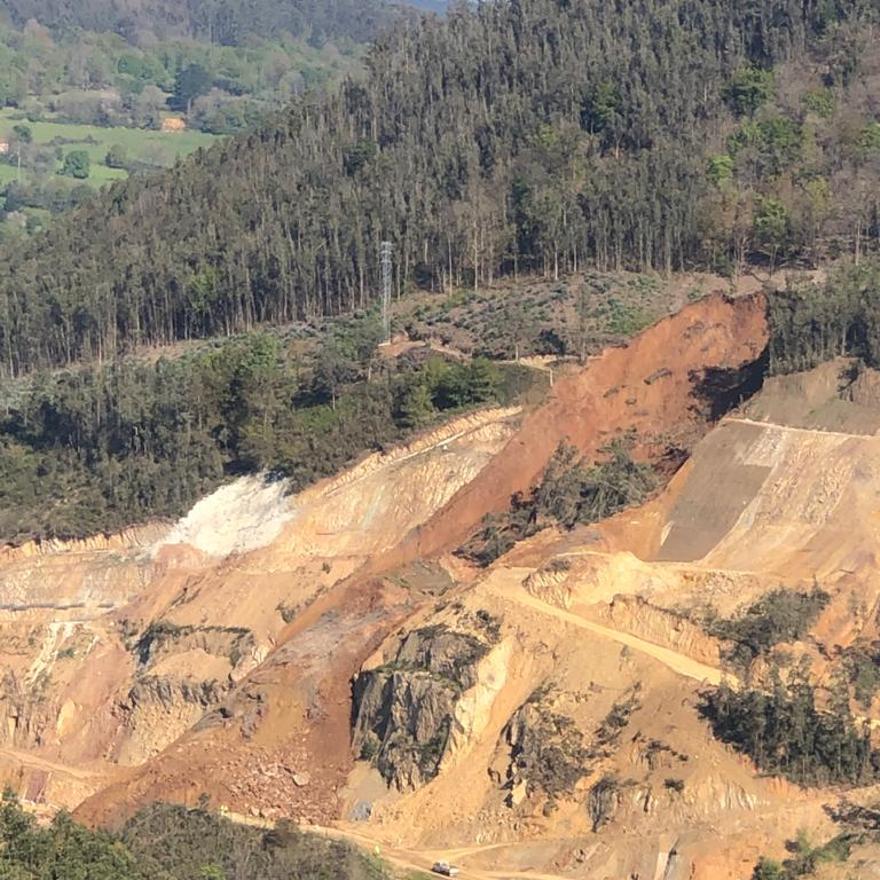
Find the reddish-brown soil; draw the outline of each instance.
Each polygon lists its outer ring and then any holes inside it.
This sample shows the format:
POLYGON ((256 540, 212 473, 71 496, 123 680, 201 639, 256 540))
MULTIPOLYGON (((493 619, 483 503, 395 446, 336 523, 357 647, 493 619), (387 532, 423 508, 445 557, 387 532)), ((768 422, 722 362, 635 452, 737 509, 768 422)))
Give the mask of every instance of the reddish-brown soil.
POLYGON ((694 396, 695 382, 709 370, 734 369, 758 360, 768 341, 764 295, 758 294, 731 299, 718 295, 708 297, 651 327, 625 347, 611 348, 590 361, 587 367, 557 380, 550 401, 528 415, 520 429, 477 479, 464 486, 450 502, 388 555, 377 560, 373 570, 438 553, 459 545, 487 513, 506 509, 513 493, 526 491, 534 484, 561 441, 569 442, 591 457, 619 433, 634 431, 643 449, 662 454, 669 444, 691 445, 710 425, 707 415, 694 396))
POLYGON ((814 661, 817 678, 828 674, 827 658, 859 639, 877 639, 880 438, 869 435, 878 382, 869 374, 841 398, 832 367, 804 379, 773 382, 750 406, 723 419, 700 390, 758 361, 768 341, 763 295, 706 298, 558 379, 548 401, 528 412, 481 412, 386 456, 377 456, 292 498, 268 496, 252 484, 213 498, 147 552, 125 543, 0 560, 0 581, 9 590, 55 592, 88 612, 75 619, 36 609, 0 617, 0 653, 18 682, 42 683, 42 702, 14 702, 21 692, 0 694, 0 767, 26 797, 72 807, 88 823, 113 824, 155 798, 194 803, 202 796, 254 822, 286 816, 382 847, 399 865, 421 869, 446 853, 463 862, 465 878, 741 880, 762 852, 777 856, 802 825, 820 840, 836 831, 824 808, 842 793, 804 790, 760 775, 750 761, 714 739, 698 710, 703 689, 723 680, 723 648, 695 611, 707 606, 728 616, 778 585, 810 586, 815 575, 832 597, 808 640, 786 647, 814 661), (350 747, 352 676, 389 660, 401 634, 489 614, 499 633, 456 708, 453 743, 436 778, 414 791, 392 791, 350 747), (650 503, 593 526, 535 535, 482 571, 450 555, 488 513, 506 508, 513 493, 530 489, 563 440, 590 456, 627 430, 635 433, 638 456, 657 462, 671 446, 694 453, 650 503), (508 724, 536 693, 595 746, 609 713, 630 702, 618 739, 591 750, 582 775, 551 800, 528 780, 512 783, 508 724), (594 787, 605 778, 620 786, 602 823, 593 823, 594 787), (353 823, 356 803, 371 804, 370 820, 353 823), (62 574, 66 564, 76 569, 66 594, 62 574), (102 610, 99 596, 106 585, 114 607, 102 610), (848 431, 832 430, 839 412, 848 431), (223 555, 227 535, 237 552, 223 555))
MULTIPOLYGON (((281 811, 315 821, 328 819, 340 810, 337 794, 351 763, 348 735, 351 677, 383 637, 420 608, 431 605, 432 595, 412 589, 403 592, 384 577, 411 562, 454 549, 486 513, 505 507, 512 493, 529 488, 561 441, 569 441, 590 456, 620 432, 635 430, 642 455, 661 454, 668 444, 691 444, 711 426, 707 411, 694 396, 696 385, 708 370, 736 369, 757 359, 766 345, 764 305, 760 295, 731 300, 713 295, 652 327, 626 348, 612 348, 590 362, 586 368, 558 379, 549 402, 528 414, 501 452, 493 456, 479 473, 398 544, 382 547, 354 573, 323 594, 290 624, 273 635, 276 647, 235 689, 221 708, 126 778, 82 804, 77 814, 93 822, 118 818, 140 804, 162 796, 192 801, 203 791, 232 810, 273 815, 281 811), (304 787, 290 786, 289 776, 306 768, 314 780, 304 787)), ((246 569, 270 570, 278 548, 291 542, 284 537, 271 546, 250 552, 246 569)), ((189 622, 210 614, 217 600, 203 601, 197 592, 181 609, 202 607, 201 616, 186 612, 189 622)), ((243 564, 235 562, 224 577, 237 579, 243 564)), ((161 595, 166 606, 173 592, 146 593, 144 597, 161 595)), ((295 521, 287 530, 296 535, 295 521)))

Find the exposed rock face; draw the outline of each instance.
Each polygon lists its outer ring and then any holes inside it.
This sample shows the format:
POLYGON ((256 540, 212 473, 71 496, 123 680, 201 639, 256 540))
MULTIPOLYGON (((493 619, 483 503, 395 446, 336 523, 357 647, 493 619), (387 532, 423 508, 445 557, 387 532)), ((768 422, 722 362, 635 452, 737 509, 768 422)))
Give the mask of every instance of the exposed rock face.
POLYGON ((231 667, 235 669, 255 652, 256 644, 252 633, 245 628, 224 626, 179 626, 160 621, 149 628, 138 641, 135 647, 140 663, 145 667, 155 666, 166 658, 185 651, 198 650, 210 655, 227 658, 231 667))
POLYGON ((354 728, 353 743, 356 754, 373 761, 385 780, 400 790, 413 790, 436 776, 447 751, 457 706, 462 694, 477 683, 477 664, 489 651, 498 635, 488 626, 481 637, 469 633, 455 631, 445 626, 435 626, 413 631, 403 639, 393 659, 377 668, 359 673, 354 682, 354 728))
POLYGON ((589 754, 583 743, 583 737, 574 721, 568 716, 553 711, 547 691, 537 691, 511 718, 504 730, 504 737, 511 750, 511 761, 508 771, 507 786, 511 789, 507 804, 514 806, 521 800, 524 784, 526 794, 543 793, 551 800, 571 794, 577 784, 587 773, 589 754))
POLYGON ((169 711, 181 702, 195 705, 205 710, 218 704, 229 689, 229 684, 216 681, 177 681, 167 678, 155 676, 144 676, 138 680, 129 693, 129 709, 133 711, 139 707, 151 703, 158 704, 169 711))
POLYGON ((717 640, 709 637, 700 625, 679 610, 663 608, 640 596, 617 595, 609 604, 598 604, 593 611, 596 620, 617 630, 634 633, 658 645, 665 645, 716 668, 721 665, 720 649, 717 640))
POLYGON ((552 559, 545 565, 530 574, 524 579, 523 586, 528 592, 535 596, 567 609, 571 603, 571 595, 566 585, 571 567, 570 561, 566 559, 552 559))
POLYGON ((186 730, 199 723, 208 712, 217 708, 234 686, 256 663, 256 645, 252 631, 241 627, 217 626, 180 626, 161 620, 152 624, 130 648, 138 661, 134 682, 115 710, 127 733, 113 753, 114 760, 122 764, 138 764, 157 754, 186 730))
POLYGON ((606 775, 591 787, 588 798, 587 808, 592 824, 592 831, 597 832, 613 819, 620 805, 621 797, 620 791, 621 786, 618 780, 610 775, 606 775))

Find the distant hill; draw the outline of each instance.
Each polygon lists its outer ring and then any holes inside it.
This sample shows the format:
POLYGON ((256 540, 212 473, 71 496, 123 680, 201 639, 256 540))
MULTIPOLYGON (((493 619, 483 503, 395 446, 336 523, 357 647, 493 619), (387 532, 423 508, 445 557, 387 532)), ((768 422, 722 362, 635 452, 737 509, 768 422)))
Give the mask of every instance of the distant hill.
MULTIPOLYGON (((623 0, 613 6, 588 0, 503 0, 399 24, 377 41, 367 58, 368 75, 327 96, 305 95, 256 133, 196 154, 167 173, 122 183, 51 225, 45 234, 0 250, 0 369, 10 374, 90 358, 106 359, 135 346, 237 332, 259 324, 350 311, 369 305, 379 284, 378 243, 387 238, 395 245, 395 289, 482 287, 501 274, 532 270, 551 276, 585 267, 671 270, 700 264, 732 275, 753 260, 768 266, 812 264, 831 256, 879 247, 880 127, 870 101, 880 82, 880 50, 871 36, 877 6, 853 0, 822 5, 756 0, 746 10, 728 0, 623 0)), ((257 2, 252 20, 293 10, 257 2)), ((190 28, 193 6, 174 6, 190 28)))
POLYGON ((410 5, 425 11, 441 14, 447 10, 448 6, 447 2, 444 0, 409 0, 410 5))
POLYGON ((256 0, 249 2, 242 0, 0 0, 0 15, 4 14, 17 27, 32 19, 52 29, 77 28, 93 31, 114 31, 135 43, 150 38, 166 39, 181 37, 198 39, 224 45, 238 45, 251 36, 265 37, 288 33, 295 37, 310 37, 315 40, 346 38, 359 42, 369 41, 399 14, 391 5, 378 0, 256 0))

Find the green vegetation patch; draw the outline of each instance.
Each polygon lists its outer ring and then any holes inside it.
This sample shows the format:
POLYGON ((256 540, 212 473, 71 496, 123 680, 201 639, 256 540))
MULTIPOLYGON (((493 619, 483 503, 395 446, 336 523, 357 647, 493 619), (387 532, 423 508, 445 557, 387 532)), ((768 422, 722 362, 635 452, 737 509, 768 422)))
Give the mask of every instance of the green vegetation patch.
POLYGON ((535 279, 516 285, 503 282, 486 291, 461 290, 447 296, 415 296, 411 305, 403 301, 397 308, 398 319, 411 338, 428 340, 495 359, 514 360, 521 357, 542 356, 582 359, 608 345, 626 340, 684 304, 684 298, 668 284, 652 274, 602 273, 592 271, 561 281, 543 281, 535 279))
POLYGON ((826 283, 795 285, 788 290, 775 293, 769 298, 770 342, 770 373, 783 374, 806 370, 839 356, 859 357, 870 367, 880 367, 880 335, 877 331, 880 320, 880 260, 868 259, 857 265, 845 264, 831 273, 826 283))
POLYGON ((809 593, 780 588, 768 593, 737 616, 732 618, 711 617, 702 623, 710 634, 731 643, 725 654, 726 659, 738 667, 747 669, 755 658, 769 651, 778 644, 798 641, 806 634, 830 599, 830 595, 816 586, 809 593))
MULTIPOLYGON (((91 124, 58 122, 49 120, 30 121, 13 108, 0 109, 0 138, 15 139, 15 129, 23 126, 30 130, 32 139, 30 143, 37 148, 51 149, 54 156, 59 147, 64 155, 77 148, 88 152, 94 170, 104 167, 99 173, 107 180, 124 178, 127 173, 123 170, 106 168, 105 159, 111 148, 117 145, 123 149, 128 161, 158 167, 168 167, 178 158, 215 142, 216 136, 196 130, 167 132, 126 127, 108 127, 91 124)), ((14 165, 16 156, 13 150, 10 162, 14 165)))
POLYGON ((508 392, 501 373, 488 361, 448 362, 434 358, 426 362, 378 361, 376 322, 370 315, 325 333, 316 354, 299 358, 275 335, 258 333, 195 349, 176 359, 161 358, 154 362, 129 360, 0 383, 3 414, 0 418, 0 540, 18 542, 32 538, 70 538, 111 531, 155 517, 176 517, 231 475, 264 471, 272 478, 288 478, 292 489, 301 488, 320 477, 335 473, 362 453, 396 444, 416 429, 472 407, 505 399, 508 392))
MULTIPOLYGON (((875 133, 870 91, 859 88, 876 19, 875 5, 857 1, 797 5, 780 17, 772 0, 756 0, 754 14, 742 15, 741 4, 712 0, 682 9, 679 0, 658 0, 648 54, 640 44, 641 4, 533 1, 527 10, 517 3, 462 6, 454 15, 403 23, 382 36, 369 56, 364 77, 346 79, 334 95, 301 94, 257 128, 147 178, 136 174, 52 222, 42 235, 11 243, 0 255, 0 370, 16 374, 90 358, 105 360, 134 347, 246 331, 255 325, 355 311, 376 298, 383 285, 376 245, 385 238, 394 244, 394 294, 400 298, 415 287, 443 298, 465 286, 481 297, 501 279, 539 276, 554 283, 569 274, 710 268, 734 277, 753 267, 814 266, 845 253, 862 256, 877 249, 875 133), (833 88, 838 109, 829 117, 805 112, 800 98, 816 88, 833 88), (441 82, 435 78, 444 63, 462 73, 441 82), (474 40, 482 32, 497 49, 487 55, 474 40), (545 51, 548 32, 559 51, 545 51)), ((500 309, 487 300, 479 326, 466 329, 487 352, 529 350, 521 337, 536 336, 534 349, 583 355, 576 307, 565 331, 553 327, 552 305, 544 294, 519 307, 514 297, 500 309), (513 329, 490 336, 501 323, 513 329)), ((657 313, 610 291, 590 295, 589 318, 610 335, 634 333, 657 313)), ((187 58, 169 65, 173 103, 194 113, 219 79, 204 59, 187 58)), ((143 58, 125 60, 126 76, 144 80, 143 58)), ((289 5, 263 2, 260 14, 289 16, 289 5)), ((312 3, 309 17, 325 12, 312 3)), ((284 58, 268 65, 283 71, 284 58)))
POLYGON ((74 822, 67 813, 59 813, 48 826, 40 826, 33 817, 25 813, 11 795, 6 794, 0 807, 0 875, 17 880, 52 880, 80 878, 91 880, 231 880, 242 877, 276 880, 384 880, 393 876, 379 860, 366 856, 345 843, 301 832, 287 821, 268 831, 239 825, 204 810, 157 804, 140 811, 117 833, 93 831, 74 822))
POLYGON ((601 451, 605 458, 592 466, 584 462, 575 448, 565 443, 561 444, 548 464, 541 481, 528 496, 518 494, 512 499, 509 511, 499 516, 488 516, 477 534, 456 552, 481 565, 487 565, 512 548, 514 544, 553 524, 569 530, 578 524, 595 522, 642 502, 656 486, 656 477, 651 467, 634 461, 630 454, 630 441, 626 438, 618 438, 601 451))
POLYGON ((792 855, 782 861, 761 857, 755 867, 752 876, 752 880, 793 880, 797 878, 814 876, 822 865, 831 864, 845 864, 850 858, 853 848, 869 838, 867 834, 856 832, 845 832, 820 845, 814 845, 805 831, 801 831, 795 840, 789 842, 786 847, 792 855))
POLYGON ((872 644, 857 644, 845 649, 842 653, 843 668, 856 700, 865 710, 869 709, 874 698, 880 688, 880 641, 872 644))
POLYGON ((748 755, 762 772, 781 775, 801 785, 864 784, 875 779, 880 768, 880 753, 872 746, 869 726, 855 721, 849 706, 849 693, 846 687, 836 687, 830 692, 828 707, 818 708, 816 701, 816 690, 810 681, 808 667, 799 664, 784 681, 779 669, 773 670, 770 686, 766 689, 744 687, 736 690, 726 685, 706 692, 701 707, 702 714, 709 722, 716 737, 748 755))

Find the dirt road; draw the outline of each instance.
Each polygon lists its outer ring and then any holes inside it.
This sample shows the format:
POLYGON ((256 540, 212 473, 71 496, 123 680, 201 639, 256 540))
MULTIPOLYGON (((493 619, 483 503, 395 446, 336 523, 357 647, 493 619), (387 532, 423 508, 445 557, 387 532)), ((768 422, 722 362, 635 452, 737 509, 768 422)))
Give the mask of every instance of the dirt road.
POLYGON ((27 768, 35 769, 68 777, 79 780, 88 782, 104 780, 114 772, 118 772, 118 768, 96 769, 90 769, 57 763, 30 753, 4 747, 0 747, 0 762, 4 759, 27 768))
POLYGON ((482 586, 498 596, 526 606, 542 613, 591 632, 596 635, 619 643, 649 656, 665 665, 675 673, 700 682, 716 686, 724 679, 731 680, 721 670, 699 662, 683 654, 640 638, 634 635, 594 623, 574 613, 542 601, 529 593, 521 586, 522 580, 533 570, 529 569, 502 569, 492 575, 482 586))

